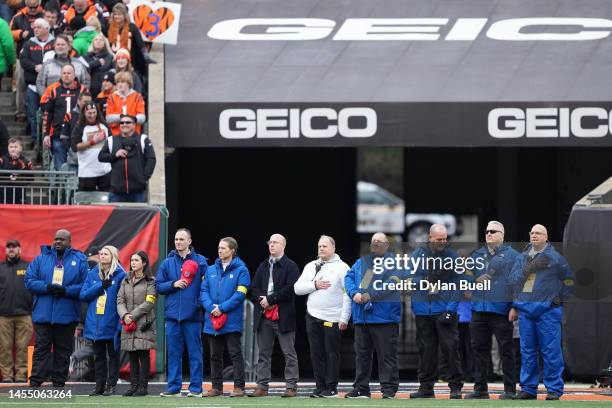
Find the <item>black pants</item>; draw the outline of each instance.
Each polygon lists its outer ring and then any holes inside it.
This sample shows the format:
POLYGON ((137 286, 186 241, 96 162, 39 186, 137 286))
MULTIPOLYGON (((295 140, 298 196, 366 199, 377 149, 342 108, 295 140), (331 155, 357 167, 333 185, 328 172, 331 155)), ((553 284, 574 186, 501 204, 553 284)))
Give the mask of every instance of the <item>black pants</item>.
POLYGON ((419 370, 418 377, 420 384, 420 390, 428 392, 433 391, 434 385, 438 378, 438 346, 439 344, 446 362, 446 374, 450 389, 454 391, 459 391, 463 387, 461 363, 458 347, 458 326, 456 322, 450 324, 438 322, 437 316, 424 316, 416 315, 416 329, 417 343, 419 350, 419 370))
POLYGON ((70 357, 73 351, 74 343, 74 334, 76 323, 69 324, 34 324, 35 338, 36 336, 30 380, 31 385, 40 385, 45 379, 47 375, 47 358, 53 348, 53 358, 50 375, 54 385, 59 386, 64 386, 69 374, 69 369, 70 357))
POLYGON ((373 351, 376 350, 380 385, 382 393, 396 394, 399 384, 398 357, 397 353, 399 332, 399 324, 389 323, 385 324, 355 324, 355 337, 354 341, 356 357, 356 377, 353 386, 356 390, 366 393, 370 392, 369 384, 371 375, 373 351))
POLYGON ((515 392, 516 386, 516 379, 513 338, 513 324, 508 320, 508 316, 494 313, 482 312, 473 312, 470 326, 472 346, 474 353, 475 364, 474 377, 475 384, 474 389, 477 391, 488 391, 487 380, 488 373, 487 369, 492 343, 492 335, 494 334, 498 342, 502 364, 502 368, 504 379, 504 390, 507 392, 515 392))
POLYGON ((241 347, 241 333, 235 332, 213 336, 209 336, 210 340, 211 360, 211 379, 212 387, 216 389, 223 389, 223 363, 225 346, 227 345, 228 352, 233 366, 234 388, 244 388, 245 384, 245 375, 244 362, 241 347))
POLYGON ((95 374, 96 390, 104 390, 106 386, 116 386, 118 378, 120 361, 119 363, 119 352, 115 350, 114 342, 111 338, 110 340, 104 340, 94 341, 93 344, 95 368, 95 374))
POLYGON ((459 351, 461 359, 463 376, 466 381, 473 381, 474 371, 474 358, 472 346, 471 342, 470 329, 470 323, 458 323, 459 339, 459 351))
POLYGON ((111 178, 110 175, 110 171, 108 174, 102 176, 96 177, 79 177, 78 191, 97 191, 108 192, 110 188, 110 182, 111 178))
POLYGON ((147 388, 148 384, 148 379, 150 367, 150 350, 138 350, 136 351, 129 351, 130 369, 130 381, 132 386, 138 386, 141 388, 147 388))
POLYGON ((310 349, 310 355, 317 389, 322 391, 329 390, 337 391, 337 386, 339 378, 339 368, 341 341, 341 333, 337 323, 327 323, 324 321, 313 317, 307 313, 306 316, 306 327, 310 349))

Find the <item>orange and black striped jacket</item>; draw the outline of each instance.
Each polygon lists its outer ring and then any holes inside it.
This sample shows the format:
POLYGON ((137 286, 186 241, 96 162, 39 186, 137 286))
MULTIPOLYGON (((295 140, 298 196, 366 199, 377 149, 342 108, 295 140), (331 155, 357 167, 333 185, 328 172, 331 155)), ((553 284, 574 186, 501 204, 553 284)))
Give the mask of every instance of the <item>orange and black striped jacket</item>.
POLYGON ((52 137, 55 135, 59 136, 65 123, 69 122, 72 110, 76 105, 79 95, 88 89, 85 86, 80 84, 75 80, 71 86, 67 87, 59 81, 52 84, 47 88, 40 101, 43 112, 43 135, 52 137))
POLYGON ((107 98, 106 118, 111 130, 112 135, 120 135, 120 130, 119 123, 120 115, 131 115, 137 118, 136 133, 141 133, 142 124, 146 121, 145 106, 145 102, 143 96, 139 93, 132 89, 131 89, 126 96, 122 96, 117 90, 107 98))

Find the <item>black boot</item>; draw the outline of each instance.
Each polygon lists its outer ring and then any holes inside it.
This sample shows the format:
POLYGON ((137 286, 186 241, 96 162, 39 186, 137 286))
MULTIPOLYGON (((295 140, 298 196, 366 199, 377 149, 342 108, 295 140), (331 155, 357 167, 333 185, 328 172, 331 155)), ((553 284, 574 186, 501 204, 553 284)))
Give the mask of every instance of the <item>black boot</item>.
POLYGON ((116 390, 115 387, 116 386, 107 386, 106 389, 103 394, 105 396, 110 396, 114 395, 116 390))
POLYGON ((123 396, 128 397, 134 396, 135 394, 138 390, 138 384, 134 383, 132 383, 130 389, 123 394, 123 396))
POLYGON ((145 382, 140 384, 139 383, 138 389, 134 394, 134 396, 144 396, 148 395, 148 386, 147 382, 145 382))
POLYGON ((100 396, 104 394, 105 390, 103 384, 102 386, 96 385, 95 389, 88 395, 91 396, 100 396))

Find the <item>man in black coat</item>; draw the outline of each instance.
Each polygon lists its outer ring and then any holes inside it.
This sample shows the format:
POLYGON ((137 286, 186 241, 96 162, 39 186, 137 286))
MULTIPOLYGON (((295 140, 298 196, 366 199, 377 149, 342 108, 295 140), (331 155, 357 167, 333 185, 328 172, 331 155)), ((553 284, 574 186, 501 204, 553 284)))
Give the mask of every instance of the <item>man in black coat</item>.
POLYGON ((297 393, 297 384, 299 375, 298 360, 294 345, 295 341, 296 318, 294 304, 294 285, 300 276, 300 272, 297 264, 285 255, 286 239, 280 234, 273 234, 268 242, 269 257, 258 266, 249 291, 250 298, 255 305, 254 318, 254 328, 258 335, 259 357, 257 368, 257 389, 249 397, 260 397, 268 395, 268 388, 271 377, 271 362, 275 339, 278 338, 285 360, 285 370, 286 390, 282 397, 295 397, 297 393))
POLYGON ((31 318, 32 310, 32 296, 25 286, 24 279, 28 264, 20 258, 21 250, 19 241, 12 239, 6 242, 6 261, 0 264, 0 373, 2 377, 2 382, 14 382, 25 383, 27 375, 27 348, 32 336, 33 327, 31 318), (15 348, 15 354, 13 360, 13 348, 15 348))

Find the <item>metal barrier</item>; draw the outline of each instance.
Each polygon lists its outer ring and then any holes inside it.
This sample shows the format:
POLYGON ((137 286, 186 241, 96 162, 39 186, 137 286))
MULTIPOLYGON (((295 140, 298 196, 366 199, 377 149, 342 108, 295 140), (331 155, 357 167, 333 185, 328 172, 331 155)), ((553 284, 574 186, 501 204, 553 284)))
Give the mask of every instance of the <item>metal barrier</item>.
POLYGON ((244 304, 243 319, 243 327, 242 344, 243 356, 245 364, 245 380, 249 382, 255 381, 256 377, 256 368, 258 356, 258 348, 254 331, 254 305, 250 300, 245 300, 244 304))
POLYGON ((29 204, 50 205, 73 204, 75 195, 78 185, 78 178, 76 174, 72 172, 27 170, 23 171, 4 170, 0 170, 0 204, 29 204))

